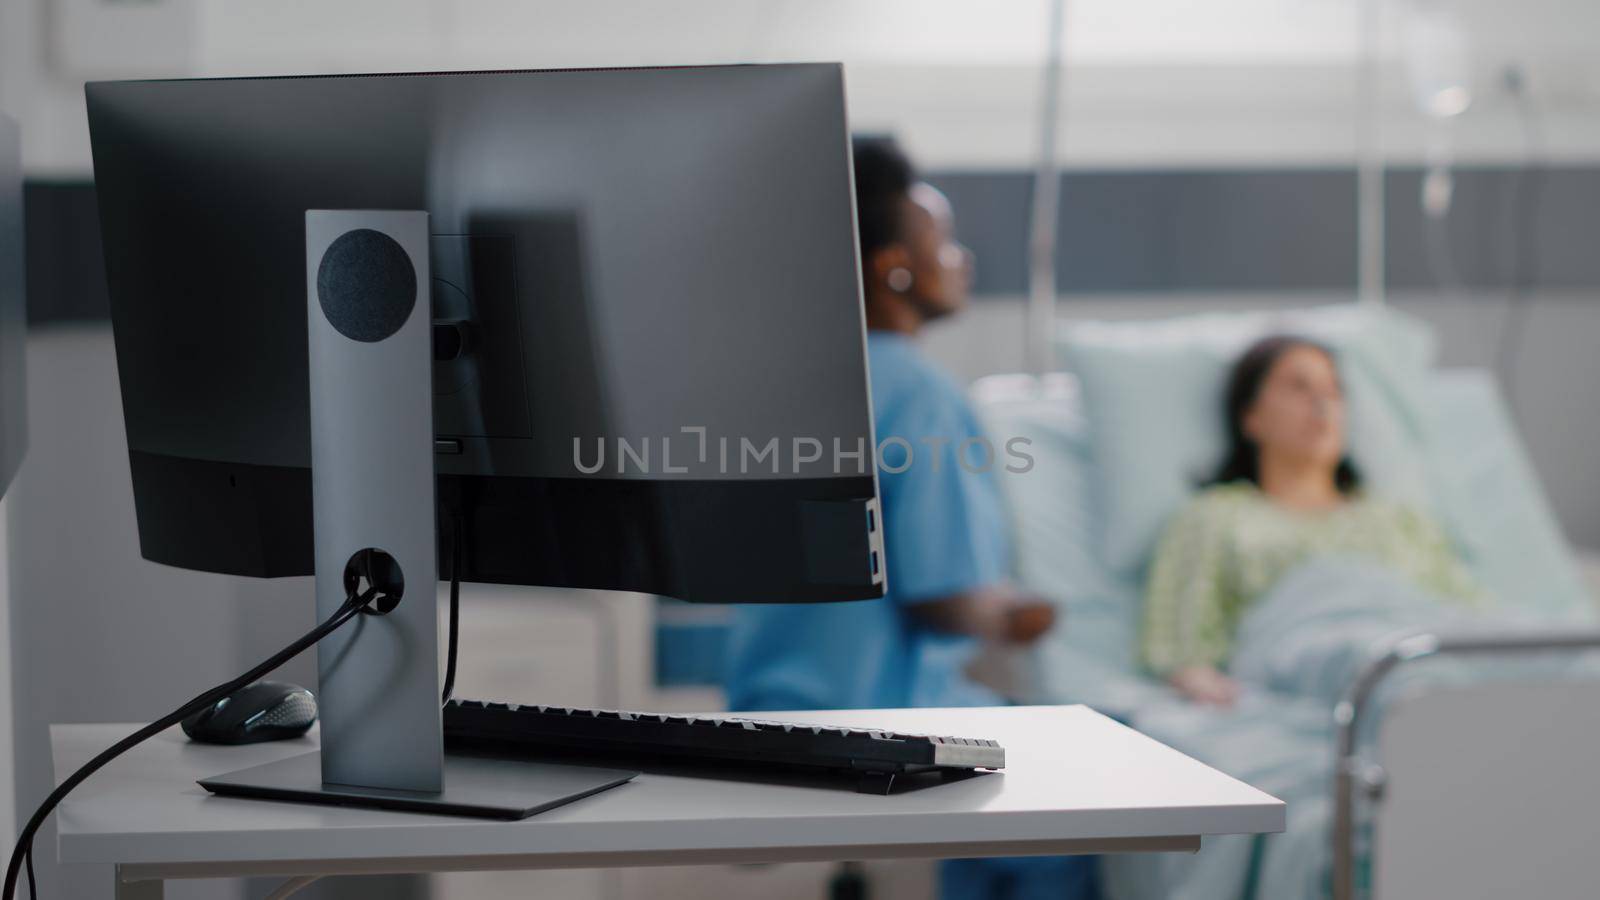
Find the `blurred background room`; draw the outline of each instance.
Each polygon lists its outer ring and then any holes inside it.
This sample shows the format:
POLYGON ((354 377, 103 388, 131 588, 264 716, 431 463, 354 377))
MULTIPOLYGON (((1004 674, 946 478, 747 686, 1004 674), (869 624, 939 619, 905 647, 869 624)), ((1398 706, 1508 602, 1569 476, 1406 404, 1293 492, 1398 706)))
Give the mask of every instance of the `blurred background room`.
MULTIPOLYGON (((1292 746, 1268 735, 1223 748, 1203 741, 1133 661, 1144 564, 1108 560, 1101 536, 1120 527, 1104 506, 1128 477, 1106 458, 1116 408, 1146 408, 1132 371, 1221 379, 1221 355, 1268 331, 1303 331, 1376 365, 1373 391, 1395 404, 1412 473, 1389 476, 1434 516, 1475 577, 1505 603, 1545 624, 1592 618, 1600 554, 1600 113, 1600 4, 1578 0, 1022 0, 995 4, 943 0, 348 0, 257 4, 190 0, 7 0, 0 4, 0 111, 20 124, 25 199, 28 455, 0 510, 0 834, 10 835, 48 787, 50 723, 144 721, 291 639, 310 623, 310 579, 250 580, 163 567, 140 558, 113 343, 82 84, 102 79, 842 60, 852 133, 893 137, 953 208, 957 238, 976 259, 969 306, 926 330, 925 352, 960 381, 995 435, 1031 437, 1038 468, 1005 484, 1019 579, 1059 605, 1058 626, 1031 651, 995 658, 986 677, 1019 702, 1090 702, 1289 802, 1291 835, 1137 866, 1105 860, 1106 896, 1289 897, 1261 885, 1327 883, 1335 805, 1333 722, 1303 745, 1314 771, 1278 785, 1248 746, 1292 746), (1385 380, 1397 356, 1410 368, 1400 389, 1385 380), (1207 366, 1172 359, 1192 350, 1207 366)), ((1354 869, 1377 896, 1593 896, 1600 778, 1579 764, 1600 752, 1600 707, 1593 689, 1533 688, 1542 672, 1410 698, 1361 738, 1366 777, 1355 779, 1354 869), (1518 809, 1491 828, 1474 819, 1488 809, 1518 809)), ((727 708, 722 685, 731 609, 638 595, 466 585, 459 693, 605 708, 691 711, 727 708)), ((877 861, 843 870, 830 864, 332 878, 306 897, 460 898, 829 897, 862 884, 874 900, 938 896, 934 862, 877 861)), ((40 853, 42 895, 91 898, 110 881, 63 869, 40 853)), ((171 898, 263 898, 270 883, 202 881, 169 885, 171 898)), ((1181 443, 1183 422, 1155 420, 1141 439, 1181 443)), ((309 657, 286 669, 288 681, 315 682, 309 657)))

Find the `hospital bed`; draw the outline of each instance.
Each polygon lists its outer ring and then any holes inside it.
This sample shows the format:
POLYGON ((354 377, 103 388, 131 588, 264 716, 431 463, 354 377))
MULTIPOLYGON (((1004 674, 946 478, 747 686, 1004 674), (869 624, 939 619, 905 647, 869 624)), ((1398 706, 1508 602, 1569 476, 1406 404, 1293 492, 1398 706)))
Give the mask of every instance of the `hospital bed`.
MULTIPOLYGON (((1556 523, 1489 372, 1433 369, 1419 387, 1435 510, 1475 573, 1508 605, 1528 607, 1555 624, 1539 632, 1486 638, 1415 634, 1371 647, 1371 662, 1348 686, 1338 710, 1327 709, 1327 739, 1310 761, 1312 793, 1290 800, 1290 833, 1275 839, 1321 873, 1304 897, 1591 897, 1600 881, 1600 859, 1591 852, 1600 836, 1600 791, 1600 687, 1593 682, 1536 679, 1405 693, 1380 706, 1373 699, 1398 674, 1428 657, 1500 654, 1560 655, 1599 646, 1594 597, 1556 523)), ((978 381, 971 392, 994 444, 1025 436, 1036 464, 1024 475, 999 475, 1013 520, 1018 578, 1063 605, 1064 624, 1038 651, 989 672, 1021 701, 1086 703, 1138 724, 1142 710, 1174 702, 1169 690, 1142 675, 1133 655, 1141 580, 1103 564, 1099 499, 1105 475, 1097 470, 1091 416, 1080 379, 1066 371, 1041 376, 997 375, 978 381)), ((1158 875, 1113 858, 1107 860, 1108 890, 1115 897, 1292 897, 1296 892, 1262 880, 1260 847, 1233 846, 1236 874, 1205 858, 1228 853, 1228 838, 1158 875)))

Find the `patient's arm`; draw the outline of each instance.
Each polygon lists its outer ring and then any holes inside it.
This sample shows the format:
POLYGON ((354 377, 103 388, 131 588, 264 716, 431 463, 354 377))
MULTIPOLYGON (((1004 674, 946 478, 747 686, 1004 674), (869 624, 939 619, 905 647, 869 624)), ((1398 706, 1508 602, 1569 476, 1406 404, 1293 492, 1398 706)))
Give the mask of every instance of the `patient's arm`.
POLYGON ((992 588, 958 593, 935 599, 910 604, 906 606, 909 615, 924 626, 939 632, 968 635, 999 642, 1024 644, 1031 643, 1049 630, 1055 622, 1055 606, 1045 599, 1006 588, 992 588))
POLYGON ((1188 699, 1201 704, 1225 707, 1233 705, 1238 695, 1238 683, 1211 665, 1192 665, 1177 669, 1168 676, 1169 683, 1188 699))
POLYGON ((1470 573, 1446 534, 1433 519, 1411 508, 1401 508, 1397 526, 1404 541, 1398 544, 1412 555, 1417 580, 1420 585, 1442 597, 1460 602, 1468 606, 1482 608, 1492 605, 1491 597, 1470 573))
POLYGON ((1236 686, 1218 668, 1231 654, 1235 623, 1228 611, 1240 607, 1231 593, 1227 569, 1230 555, 1225 538, 1233 526, 1229 507, 1231 494, 1210 491, 1179 512, 1169 524, 1157 548, 1146 593, 1140 649, 1147 668, 1173 685, 1185 696, 1198 702, 1227 705, 1236 693, 1236 686))

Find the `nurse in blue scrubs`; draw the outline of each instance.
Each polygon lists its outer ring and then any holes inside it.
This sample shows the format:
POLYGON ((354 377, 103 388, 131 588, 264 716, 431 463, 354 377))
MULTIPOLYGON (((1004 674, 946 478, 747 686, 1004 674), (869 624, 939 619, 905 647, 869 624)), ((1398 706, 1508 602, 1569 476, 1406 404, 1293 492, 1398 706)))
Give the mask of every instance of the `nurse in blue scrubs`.
MULTIPOLYGON (((737 606, 727 681, 730 709, 775 710, 1004 705, 1005 699, 968 677, 966 670, 983 642, 1020 645, 1033 642, 1054 624, 1053 605, 1010 587, 1007 525, 995 478, 1007 476, 1004 446, 987 455, 971 439, 985 436, 959 385, 924 356, 916 341, 925 324, 959 311, 967 301, 974 266, 969 251, 955 240, 951 207, 941 193, 921 179, 891 140, 857 140, 854 159, 872 397, 880 452, 879 475, 889 596, 879 600, 833 604, 737 606)), ((1082 859, 951 861, 942 867, 942 894, 948 900, 1089 897, 1092 867, 1082 859)))

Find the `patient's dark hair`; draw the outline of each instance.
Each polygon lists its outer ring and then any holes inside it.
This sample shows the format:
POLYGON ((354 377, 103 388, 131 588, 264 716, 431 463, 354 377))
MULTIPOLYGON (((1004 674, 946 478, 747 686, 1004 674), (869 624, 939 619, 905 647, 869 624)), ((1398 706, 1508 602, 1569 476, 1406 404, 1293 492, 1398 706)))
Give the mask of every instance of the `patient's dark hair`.
POLYGON ((862 260, 864 266, 872 253, 900 239, 902 206, 917 178, 915 169, 893 138, 881 136, 860 136, 853 140, 854 177, 858 227, 862 260))
MULTIPOLYGON (((1244 432, 1244 420, 1259 395, 1262 386, 1276 362, 1289 350, 1299 347, 1308 347, 1318 350, 1337 362, 1336 356, 1330 348, 1314 340, 1296 335, 1279 334, 1262 338, 1249 347, 1234 365, 1227 383, 1224 408, 1228 438, 1228 449, 1222 465, 1207 483, 1212 485, 1244 480, 1260 486, 1259 450, 1244 432)), ((1340 461, 1335 472, 1335 485, 1341 493, 1348 495, 1360 490, 1362 479, 1359 471, 1347 454, 1340 461)))

